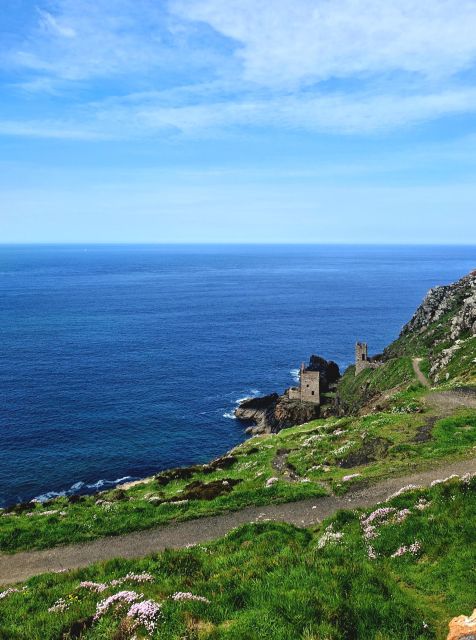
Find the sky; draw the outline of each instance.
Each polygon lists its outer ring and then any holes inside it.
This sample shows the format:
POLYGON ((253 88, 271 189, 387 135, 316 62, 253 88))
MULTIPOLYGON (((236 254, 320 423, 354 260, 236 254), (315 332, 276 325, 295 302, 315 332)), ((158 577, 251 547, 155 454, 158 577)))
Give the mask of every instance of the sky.
POLYGON ((165 0, 0 0, 0 242, 315 243, 435 243, 476 244, 476 0, 165 0))

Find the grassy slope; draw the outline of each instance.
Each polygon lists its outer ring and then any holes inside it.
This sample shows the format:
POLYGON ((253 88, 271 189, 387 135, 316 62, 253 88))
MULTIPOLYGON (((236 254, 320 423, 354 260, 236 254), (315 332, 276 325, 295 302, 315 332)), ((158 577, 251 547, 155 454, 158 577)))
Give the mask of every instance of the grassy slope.
POLYGON ((340 381, 338 387, 338 394, 341 412, 355 414, 360 410, 372 399, 392 390, 403 389, 416 380, 410 357, 404 356, 390 360, 377 369, 365 369, 356 376, 354 367, 349 367, 340 381))
MULTIPOLYGON (((246 525, 214 543, 181 551, 167 552, 137 561, 117 560, 69 573, 39 576, 28 581, 26 590, 0 599, 0 637, 12 640, 49 640, 72 637, 67 633, 81 620, 85 623, 82 639, 124 640, 132 635, 118 631, 127 610, 116 608, 90 627, 97 602, 121 589, 134 590, 163 605, 162 616, 152 637, 163 640, 233 639, 242 640, 269 638, 278 640, 444 640, 448 622, 455 615, 470 613, 474 607, 476 547, 473 524, 476 505, 476 480, 468 482, 450 481, 427 490, 404 493, 388 503, 398 510, 409 509, 410 513, 400 523, 394 513, 376 527, 377 538, 365 541, 358 512, 341 512, 317 529, 301 530, 287 525, 269 524, 246 525), (101 595, 79 587, 81 579, 105 583, 131 572, 151 572, 154 582, 137 585, 132 582, 108 588, 101 595), (171 600, 170 595, 177 591, 190 592, 207 598, 209 603, 171 600), (402 545, 408 546, 417 541, 422 546, 420 551, 392 558, 392 554, 402 545), (339 541, 320 543, 329 524, 334 533, 343 534, 339 541), (61 597, 69 603, 67 611, 56 613, 47 611, 61 597), (428 502, 422 511, 416 507, 422 497, 428 502), (377 558, 369 559, 369 543, 373 546, 377 558)), ((143 628, 137 631, 137 638, 149 637, 143 628)))
POLYGON ((83 541, 106 535, 115 535, 168 522, 203 516, 252 504, 289 501, 334 492, 343 493, 355 483, 372 482, 382 478, 431 465, 436 461, 471 455, 476 442, 476 411, 459 411, 453 417, 437 422, 431 439, 418 442, 418 435, 436 416, 427 410, 420 413, 422 388, 415 386, 394 396, 387 411, 366 416, 314 421, 306 425, 283 430, 279 434, 252 438, 232 451, 237 460, 231 468, 209 474, 195 473, 191 479, 174 481, 163 488, 154 480, 122 492, 113 491, 101 494, 102 503, 96 504, 98 496, 87 497, 73 505, 64 497, 44 505, 37 505, 26 513, 0 515, 0 549, 5 552, 83 541), (230 493, 210 500, 192 500, 180 502, 185 486, 197 480, 208 482, 225 478, 242 480, 230 493), (272 465, 279 453, 283 451, 298 477, 297 481, 292 482, 272 465), (154 504, 153 499, 159 496, 176 499, 178 504, 154 504), (270 487, 266 487, 266 480, 276 476, 280 480, 270 487), (357 478, 342 482, 345 475, 360 474, 357 478))

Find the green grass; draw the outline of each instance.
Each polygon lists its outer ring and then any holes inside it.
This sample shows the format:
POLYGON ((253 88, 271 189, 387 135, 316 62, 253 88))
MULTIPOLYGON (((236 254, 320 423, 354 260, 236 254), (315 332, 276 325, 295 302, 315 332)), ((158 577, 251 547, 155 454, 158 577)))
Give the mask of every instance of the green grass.
POLYGON ((343 494, 357 483, 372 483, 392 475, 403 475, 418 468, 427 468, 438 462, 471 455, 476 445, 476 410, 461 411, 433 426, 433 436, 428 441, 418 441, 418 436, 429 422, 438 420, 432 412, 422 412, 424 390, 417 384, 393 395, 387 411, 360 417, 337 418, 322 420, 284 430, 275 435, 254 437, 232 451, 237 460, 230 468, 208 474, 198 470, 189 479, 173 481, 163 487, 154 479, 125 491, 110 491, 99 495, 86 497, 72 505, 67 498, 59 498, 46 504, 27 507, 27 511, 0 514, 0 550, 7 553, 85 541, 108 535, 118 535, 167 523, 186 520, 238 509, 248 506, 291 501, 333 493, 343 494), (227 480, 240 480, 230 492, 210 500, 196 499, 182 500, 187 485, 199 481, 206 483, 227 480), (284 451, 286 468, 279 470, 274 466, 278 453, 284 451), (453 422, 464 424, 463 435, 452 427, 453 422), (278 481, 270 487, 265 486, 270 477, 277 477, 278 481), (290 468, 296 480, 291 482, 285 473, 290 468), (164 503, 156 502, 164 499, 173 501, 164 503), (347 475, 355 476, 344 482, 347 475))
POLYGON ((341 412, 348 414, 358 413, 369 401, 386 392, 399 388, 403 388, 416 381, 411 358, 406 356, 390 360, 376 369, 365 369, 356 376, 354 367, 349 367, 340 381, 337 390, 341 412))
POLYGON ((127 608, 115 607, 98 622, 91 622, 97 602, 121 590, 132 590, 162 605, 162 615, 150 637, 142 627, 136 630, 137 638, 151 637, 158 640, 246 640, 263 639, 284 640, 442 640, 446 637, 449 619, 457 615, 470 614, 474 607, 476 550, 474 531, 474 513, 476 509, 476 481, 449 481, 424 491, 407 492, 387 503, 395 509, 384 521, 374 520, 376 537, 365 540, 359 512, 342 511, 316 529, 301 530, 288 525, 267 523, 244 526, 213 543, 181 551, 170 551, 136 561, 116 560, 69 573, 44 575, 28 580, 25 590, 0 599, 0 637, 10 640, 56 640, 77 637, 81 620, 83 640, 125 640, 132 635, 126 619, 127 608), (151 573, 153 581, 140 584, 128 579, 120 586, 109 586, 100 594, 78 587, 81 580, 104 583, 143 571, 151 573), (169 596, 180 591, 205 597, 209 602, 175 601, 169 596), (420 545, 418 552, 392 557, 397 548, 415 543, 420 545), (65 612, 47 612, 60 597, 68 603, 65 612), (373 548, 376 558, 369 558, 369 543, 373 548), (397 512, 404 509, 410 511, 398 517, 397 512))

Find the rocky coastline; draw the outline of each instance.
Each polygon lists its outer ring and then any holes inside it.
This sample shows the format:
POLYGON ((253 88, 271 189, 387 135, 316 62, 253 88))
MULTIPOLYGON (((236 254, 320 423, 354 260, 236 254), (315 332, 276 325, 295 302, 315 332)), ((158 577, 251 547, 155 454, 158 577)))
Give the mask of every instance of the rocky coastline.
POLYGON ((255 398, 249 398, 242 401, 234 411, 235 417, 246 425, 246 432, 253 435, 268 433, 276 433, 285 428, 305 423, 320 417, 328 417, 334 414, 335 410, 334 400, 332 394, 340 377, 339 367, 335 362, 327 360, 317 355, 311 355, 306 371, 319 372, 320 376, 321 395, 319 403, 309 402, 292 398, 290 393, 290 389, 286 389, 283 394, 274 393, 255 398))

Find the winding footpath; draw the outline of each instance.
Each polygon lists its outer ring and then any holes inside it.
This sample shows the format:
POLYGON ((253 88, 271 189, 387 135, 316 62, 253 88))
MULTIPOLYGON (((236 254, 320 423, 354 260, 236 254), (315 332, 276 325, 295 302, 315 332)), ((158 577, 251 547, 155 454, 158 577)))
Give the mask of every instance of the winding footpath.
POLYGON ((430 388, 430 384, 428 380, 421 370, 420 368, 420 364, 422 360, 422 358, 413 358, 412 361, 413 369, 417 378, 422 385, 427 388, 430 388))
POLYGON ((11 555, 0 555, 0 586, 26 580, 32 576, 47 572, 56 572, 86 567, 92 563, 120 557, 127 558, 137 558, 169 548, 182 548, 195 544, 207 542, 226 534, 239 525, 268 521, 286 522, 301 527, 317 524, 340 509, 348 508, 369 507, 383 501, 402 487, 411 484, 427 486, 434 480, 444 478, 454 474, 462 475, 469 472, 476 473, 476 458, 455 462, 401 477, 394 477, 352 492, 343 497, 330 496, 289 503, 246 508, 240 511, 184 522, 118 536, 102 538, 91 542, 38 551, 22 552, 11 555))

